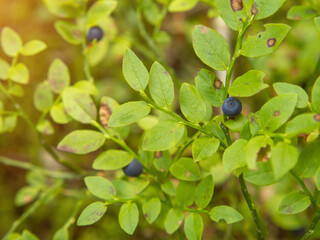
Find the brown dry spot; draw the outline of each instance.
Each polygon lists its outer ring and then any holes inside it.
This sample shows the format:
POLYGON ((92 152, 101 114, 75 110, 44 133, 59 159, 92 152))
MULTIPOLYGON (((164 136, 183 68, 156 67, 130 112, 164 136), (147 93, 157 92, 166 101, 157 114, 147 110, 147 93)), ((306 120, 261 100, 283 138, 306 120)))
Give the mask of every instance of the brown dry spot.
POLYGON ((148 214, 146 212, 144 215, 145 218, 148 218, 148 214))
POLYGON ((241 11, 243 8, 243 4, 242 0, 230 0, 231 7, 233 11, 241 11))
POLYGON ((100 107, 99 112, 100 120, 103 126, 108 126, 109 119, 112 113, 112 111, 108 105, 103 103, 102 103, 100 107))
POLYGON ((164 72, 165 75, 169 75, 168 71, 166 69, 164 72))
POLYGON ((296 15, 292 18, 295 20, 300 20, 301 18, 301 16, 300 15, 296 15))
POLYGON ((109 189, 109 193, 113 195, 115 195, 115 191, 113 187, 110 186, 109 189))
POLYGON ((200 30, 202 32, 200 33, 207 34, 209 30, 208 27, 204 26, 202 26, 200 30))
POLYGON ((58 147, 58 150, 68 152, 73 153, 77 152, 75 150, 66 145, 61 145, 63 146, 58 147))
POLYGON ((162 152, 160 151, 156 151, 154 156, 156 157, 154 158, 158 158, 162 157, 162 152))
POLYGON ((173 128, 170 132, 170 134, 174 132, 176 130, 174 129, 173 128))
POLYGON ((313 117, 315 121, 319 122, 320 120, 320 114, 315 114, 314 117, 313 117))
POLYGON ((242 21, 242 18, 239 18, 239 21, 242 21))
POLYGON ((275 38, 271 38, 267 40, 267 43, 268 47, 273 47, 275 45, 276 41, 276 39, 275 38))
POLYGON ((289 214, 292 213, 293 209, 290 207, 286 205, 285 204, 284 208, 287 208, 285 212, 285 213, 289 214))
POLYGON ((191 172, 189 170, 187 173, 186 171, 186 176, 189 177, 191 176, 191 172))
POLYGON ((214 85, 215 89, 220 89, 222 85, 222 83, 219 79, 215 79, 214 81, 214 85))
POLYGON ((167 170, 163 168, 160 169, 161 172, 165 172, 167 170))
POLYGON ((316 11, 312 9, 308 9, 307 11, 306 9, 306 14, 316 14, 317 12, 316 11))
POLYGON ((181 225, 182 223, 181 219, 179 222, 178 220, 178 224, 181 225))
POLYGON ((251 123, 255 123, 255 119, 254 116, 250 116, 250 121, 251 123))
POLYGON ((257 15, 258 11, 258 7, 257 9, 258 5, 255 3, 254 2, 251 8, 251 14, 253 15, 257 15))
POLYGON ((98 212, 97 215, 101 217, 102 216, 104 215, 104 212, 98 212))
POLYGON ((78 29, 76 29, 72 31, 72 35, 77 37, 80 38, 82 37, 82 32, 78 29))
POLYGON ((280 112, 279 110, 273 112, 275 113, 273 114, 275 117, 279 116, 280 112))

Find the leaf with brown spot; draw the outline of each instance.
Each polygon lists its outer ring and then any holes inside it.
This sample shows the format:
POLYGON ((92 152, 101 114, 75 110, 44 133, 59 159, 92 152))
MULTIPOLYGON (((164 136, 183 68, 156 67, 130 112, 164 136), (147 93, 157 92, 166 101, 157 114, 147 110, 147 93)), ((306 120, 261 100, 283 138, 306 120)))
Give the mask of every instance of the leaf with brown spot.
POLYGON ((278 11, 283 4, 286 0, 267 0, 269 1, 263 0, 254 0, 254 2, 253 4, 255 9, 253 12, 255 16, 256 21, 257 20, 266 18, 272 15, 277 11, 278 11))
POLYGON ((279 208, 279 212, 283 214, 296 214, 302 212, 308 208, 311 202, 309 198, 304 192, 299 191, 295 191, 288 194, 284 197, 280 203, 279 208))
POLYGON ((241 51, 241 55, 249 57, 257 57, 267 55, 272 53, 278 48, 290 29, 291 27, 285 24, 266 24, 264 25, 265 29, 263 32, 256 33, 258 34, 252 36, 248 36, 244 42, 241 51))
POLYGON ((97 202, 92 203, 85 208, 80 215, 77 221, 77 225, 80 226, 84 226, 91 225, 95 223, 100 220, 107 210, 107 208, 103 202, 101 202, 97 201, 97 202))

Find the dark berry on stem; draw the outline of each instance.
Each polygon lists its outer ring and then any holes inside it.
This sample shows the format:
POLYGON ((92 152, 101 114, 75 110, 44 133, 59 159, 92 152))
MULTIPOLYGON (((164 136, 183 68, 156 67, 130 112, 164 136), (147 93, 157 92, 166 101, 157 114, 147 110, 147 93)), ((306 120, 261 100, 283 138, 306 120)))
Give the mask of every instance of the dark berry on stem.
POLYGON ((138 177, 143 171, 143 167, 141 163, 136 159, 133 159, 130 164, 123 168, 124 173, 128 176, 133 177, 138 177))
POLYGON ((88 33, 87 34, 87 39, 89 43, 93 41, 95 38, 97 42, 101 40, 102 39, 104 34, 102 29, 100 27, 96 26, 90 28, 88 33))
POLYGON ((241 101, 234 97, 228 97, 223 103, 222 108, 223 112, 226 116, 233 117, 234 117, 240 114, 242 109, 242 106, 241 101))

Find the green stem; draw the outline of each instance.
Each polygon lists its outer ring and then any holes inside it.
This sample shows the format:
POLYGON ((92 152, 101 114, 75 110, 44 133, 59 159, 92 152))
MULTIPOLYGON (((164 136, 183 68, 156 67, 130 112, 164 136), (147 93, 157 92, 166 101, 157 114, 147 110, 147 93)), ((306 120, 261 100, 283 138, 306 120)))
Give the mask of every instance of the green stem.
POLYGON ((294 176, 299 183, 303 190, 308 196, 313 206, 315 212, 318 212, 318 207, 316 201, 313 196, 310 192, 306 186, 304 182, 294 171, 290 171, 291 175, 294 176))
POLYGON ((76 205, 73 210, 70 217, 69 218, 64 225, 63 228, 67 229, 75 223, 76 219, 76 217, 80 209, 83 204, 84 200, 82 199, 81 199, 77 201, 76 205))
MULTIPOLYGON (((199 124, 195 124, 185 120, 177 114, 171 111, 166 108, 160 106, 153 102, 144 92, 140 92, 140 94, 145 101, 152 107, 166 113, 181 124, 188 126, 197 130, 203 133, 208 136, 218 138, 218 137, 214 135, 209 132, 199 124)), ((219 143, 225 148, 226 148, 226 146, 223 142, 219 143)))
POLYGON ((238 36, 232 59, 231 60, 230 64, 227 70, 225 85, 226 89, 228 90, 230 85, 230 81, 232 76, 234 66, 237 59, 240 55, 240 52, 242 45, 244 35, 248 27, 252 24, 254 17, 253 15, 244 25, 242 29, 240 31, 238 35, 238 36))
POLYGON ((265 238, 264 234, 263 233, 263 227, 260 219, 255 205, 252 201, 247 189, 243 175, 243 173, 241 173, 239 177, 240 184, 242 193, 246 201, 249 208, 254 221, 256 226, 257 235, 257 239, 260 240, 264 240, 265 238))
POLYGON ((86 77, 88 81, 93 83, 94 82, 94 78, 92 76, 90 71, 90 67, 86 52, 87 50, 86 41, 86 37, 84 36, 83 38, 82 45, 83 61, 84 67, 83 69, 86 77))
POLYGON ((17 230, 18 227, 30 216, 42 205, 47 201, 50 200, 52 200, 52 196, 54 196, 60 189, 63 183, 64 182, 60 180, 53 184, 48 190, 43 192, 38 199, 38 200, 33 203, 18 219, 14 221, 9 230, 3 238, 3 240, 5 240, 9 239, 10 235, 17 230))
POLYGON ((209 211, 201 209, 196 209, 184 208, 185 211, 190 212, 200 213, 209 214, 209 211))
POLYGON ((41 173, 47 176, 52 178, 63 179, 73 179, 82 178, 82 175, 77 175, 72 173, 55 171, 45 169, 27 162, 18 161, 13 159, 1 156, 0 157, 0 163, 5 165, 19 168, 27 170, 34 171, 41 173))
POLYGON ((309 239, 314 232, 314 230, 316 226, 320 219, 320 212, 317 212, 311 224, 308 229, 308 230, 305 234, 301 239, 301 240, 305 240, 309 239))
POLYGON ((0 84, 0 89, 14 105, 14 106, 18 112, 18 113, 25 121, 38 135, 39 141, 42 146, 56 161, 64 166, 69 169, 77 173, 81 173, 81 169, 79 168, 75 165, 60 158, 52 149, 52 148, 43 137, 39 132, 27 114, 23 109, 19 103, 9 94, 4 86, 0 84))
POLYGON ((227 141, 227 145, 230 146, 232 143, 232 141, 230 137, 229 129, 221 122, 220 123, 221 129, 222 129, 225 135, 227 141))

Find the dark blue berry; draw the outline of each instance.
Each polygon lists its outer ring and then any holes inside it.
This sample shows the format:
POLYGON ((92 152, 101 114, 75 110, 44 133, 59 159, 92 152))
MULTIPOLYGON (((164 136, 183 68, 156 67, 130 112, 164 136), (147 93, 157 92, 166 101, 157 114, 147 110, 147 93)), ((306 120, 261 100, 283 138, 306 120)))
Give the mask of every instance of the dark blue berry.
POLYGON ((232 97, 228 97, 223 103, 222 108, 223 112, 226 116, 233 117, 234 117, 240 114, 242 109, 242 105, 240 101, 236 98, 232 97))
POLYGON ((102 39, 104 34, 102 29, 100 27, 96 26, 89 28, 89 31, 87 35, 87 39, 89 43, 93 41, 95 38, 97 42, 101 40, 102 39))
POLYGON ((138 177, 143 171, 143 167, 141 163, 136 159, 133 159, 130 164, 123 168, 124 173, 128 176, 133 177, 138 177))

